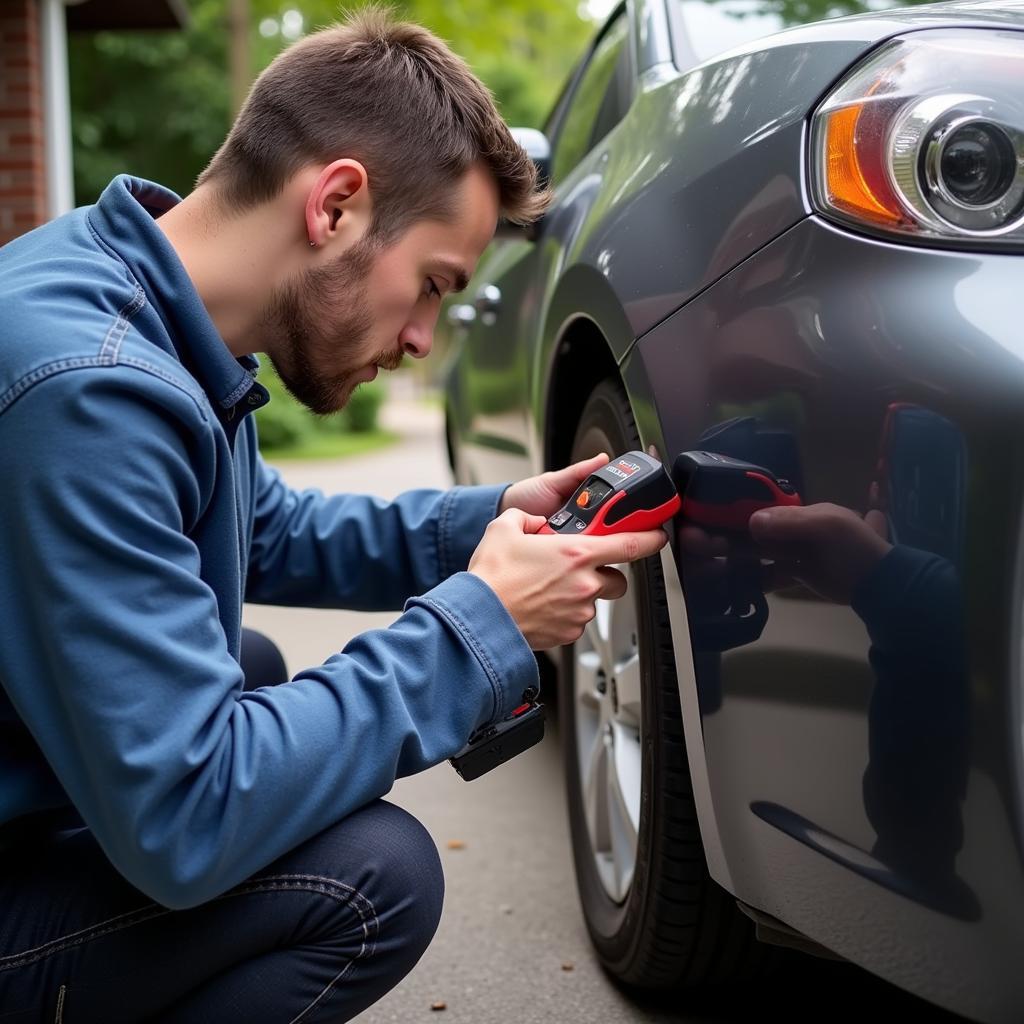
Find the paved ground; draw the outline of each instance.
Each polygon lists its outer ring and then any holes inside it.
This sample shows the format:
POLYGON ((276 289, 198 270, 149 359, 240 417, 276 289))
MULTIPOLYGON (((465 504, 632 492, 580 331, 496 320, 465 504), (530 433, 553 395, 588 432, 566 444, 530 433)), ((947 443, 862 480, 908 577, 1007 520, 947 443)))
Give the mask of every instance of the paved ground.
MULTIPOLYGON (((870 1013, 904 1020, 952 1021, 859 972, 810 960, 795 975, 756 991, 720 995, 684 1014, 656 1004, 639 1008, 625 999, 601 972, 592 956, 576 899, 556 739, 553 729, 542 745, 474 783, 462 783, 447 764, 397 784, 389 798, 415 813, 431 832, 439 848, 447 880, 445 912, 436 940, 404 984, 358 1018, 360 1024, 430 1021, 434 1024, 528 1024, 557 1021, 561 1024, 617 1024, 621 1022, 744 1022, 784 1015, 788 1023, 860 1020, 870 1013), (432 1012, 431 1003, 445 1002, 445 1012, 432 1012)), ((385 408, 387 423, 403 435, 403 442, 378 454, 339 462, 283 464, 285 475, 294 486, 317 486, 325 490, 364 490, 386 497, 414 486, 447 486, 450 482, 443 446, 440 409, 406 398, 385 408)), ((291 670, 322 661, 359 631, 391 622, 393 615, 249 607, 246 622, 272 635, 283 648, 291 670)))

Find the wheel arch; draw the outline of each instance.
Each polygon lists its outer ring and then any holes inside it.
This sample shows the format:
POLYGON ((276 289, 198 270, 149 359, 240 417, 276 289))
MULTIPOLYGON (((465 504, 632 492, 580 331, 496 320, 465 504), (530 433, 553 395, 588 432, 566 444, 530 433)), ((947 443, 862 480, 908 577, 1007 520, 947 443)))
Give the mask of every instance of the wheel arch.
POLYGON ((579 316, 565 326, 557 344, 549 373, 544 420, 544 468, 559 467, 568 464, 578 422, 591 392, 603 380, 613 377, 623 383, 619 368, 603 333, 593 320, 585 316, 579 316))
POLYGON ((543 469, 566 465, 570 455, 577 422, 591 391, 602 380, 613 377, 628 391, 628 384, 620 371, 620 362, 629 350, 635 338, 620 297, 606 276, 589 264, 581 263, 570 267, 564 272, 546 313, 543 340, 536 353, 535 378, 537 385, 534 402, 542 445, 543 469))

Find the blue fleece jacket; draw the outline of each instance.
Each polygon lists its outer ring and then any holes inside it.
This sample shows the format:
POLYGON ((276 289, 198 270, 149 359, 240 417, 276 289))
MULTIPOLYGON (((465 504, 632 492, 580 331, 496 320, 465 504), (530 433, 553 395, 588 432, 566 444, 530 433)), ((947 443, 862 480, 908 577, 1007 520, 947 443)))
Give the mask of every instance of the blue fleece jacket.
POLYGON ((537 681, 535 659, 510 616, 484 581, 463 571, 500 499, 498 487, 411 492, 390 503, 367 497, 293 493, 259 457, 252 411, 268 400, 251 357, 235 360, 217 333, 191 281, 154 219, 178 198, 155 184, 123 176, 114 180, 96 205, 76 211, 0 248, 0 825, 71 804, 94 833, 115 867, 140 890, 171 908, 195 905, 230 888, 297 844, 389 790, 395 778, 422 770, 457 752, 475 727, 508 714, 537 681), (406 610, 390 628, 361 634, 324 663, 277 685, 245 693, 238 659, 242 600, 277 604, 406 610))

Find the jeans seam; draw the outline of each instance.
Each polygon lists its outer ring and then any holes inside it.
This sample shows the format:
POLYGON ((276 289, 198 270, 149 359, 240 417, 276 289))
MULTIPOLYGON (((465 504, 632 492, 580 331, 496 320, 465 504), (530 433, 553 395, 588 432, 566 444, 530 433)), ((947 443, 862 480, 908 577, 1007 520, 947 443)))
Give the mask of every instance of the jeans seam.
POLYGON ((336 986, 356 963, 358 956, 349 960, 342 969, 325 987, 298 1015, 288 1022, 288 1024, 300 1024, 336 986))
MULTIPOLYGON (((307 891, 326 895, 339 902, 353 905, 363 925, 364 943, 371 942, 371 949, 367 955, 371 955, 375 948, 379 922, 373 903, 358 890, 336 879, 315 875, 298 874, 286 875, 261 876, 250 880, 215 898, 221 900, 258 891, 307 891), (370 925, 366 924, 369 917, 370 925)), ((363 949, 357 956, 364 956, 363 949)))
MULTIPOLYGON (((379 920, 372 902, 356 889, 334 879, 307 875, 265 876, 240 885, 207 902, 213 903, 240 895, 263 891, 296 891, 316 892, 352 906, 360 918, 363 930, 363 942, 360 950, 347 966, 357 959, 373 955, 379 930, 379 920), (335 890, 343 890, 344 899, 335 890), (367 923, 367 907, 371 921, 367 923)), ((50 941, 34 948, 0 958, 0 971, 12 970, 32 964, 72 948, 135 925, 174 912, 168 908, 153 903, 50 941)), ((328 986, 325 992, 336 982, 337 977, 328 986)))
POLYGON ((372 902, 358 890, 334 879, 310 875, 272 876, 253 880, 252 885, 270 881, 290 887, 299 887, 296 883, 304 883, 304 888, 309 888, 309 882, 318 883, 311 888, 337 898, 329 889, 340 889, 348 893, 347 905, 353 906, 360 918, 363 929, 363 942, 359 951, 345 965, 342 969, 300 1013, 291 1020, 288 1024, 299 1024, 333 989, 358 960, 371 957, 375 951, 380 928, 379 918, 372 902), (367 909, 370 917, 369 923, 366 916, 367 909))
POLYGON ((0 958, 0 971, 11 970, 26 966, 71 948, 145 921, 170 913, 170 909, 154 904, 150 904, 50 941, 34 948, 0 958))

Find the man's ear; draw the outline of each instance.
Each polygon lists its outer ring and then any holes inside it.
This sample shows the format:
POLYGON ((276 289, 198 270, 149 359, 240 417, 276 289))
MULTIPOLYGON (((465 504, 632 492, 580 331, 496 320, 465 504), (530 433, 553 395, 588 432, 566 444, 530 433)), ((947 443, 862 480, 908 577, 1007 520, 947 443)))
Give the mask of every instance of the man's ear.
POLYGON ((343 242, 345 247, 363 236, 369 227, 372 212, 366 170, 359 161, 343 158, 326 165, 319 173, 307 196, 305 211, 305 224, 310 245, 320 248, 343 242))

